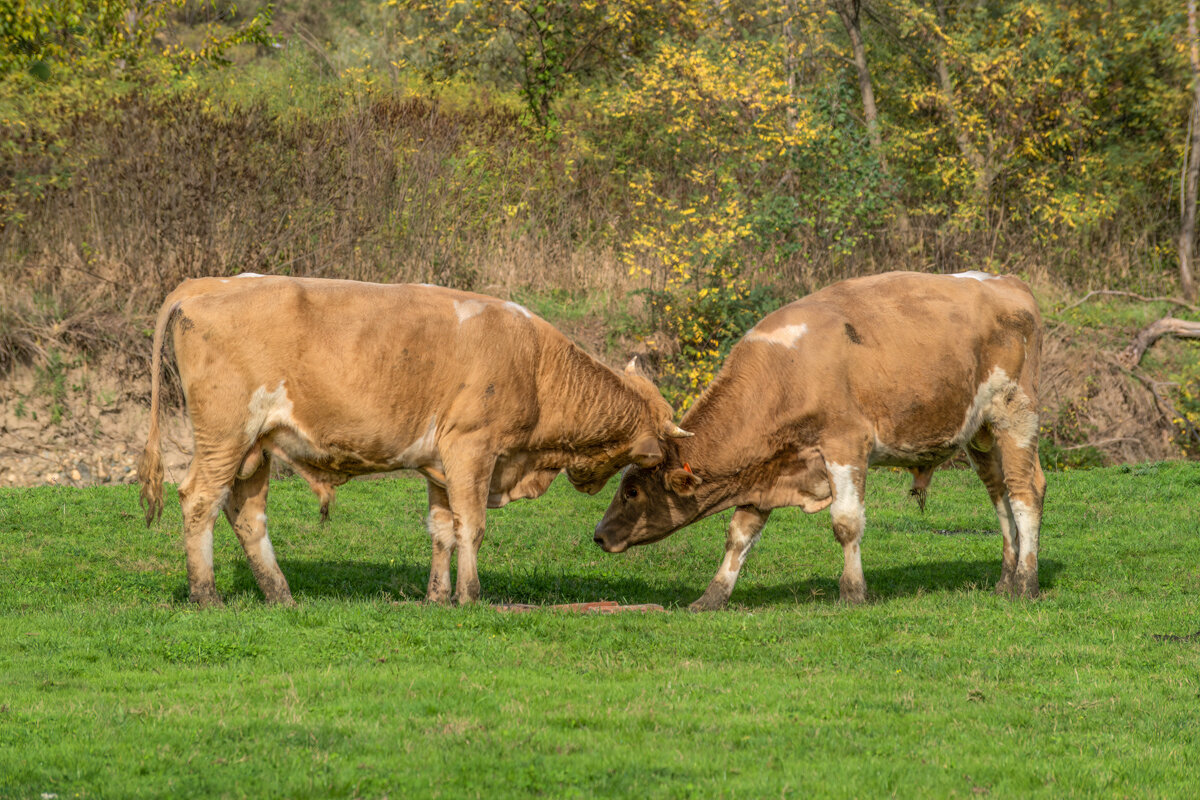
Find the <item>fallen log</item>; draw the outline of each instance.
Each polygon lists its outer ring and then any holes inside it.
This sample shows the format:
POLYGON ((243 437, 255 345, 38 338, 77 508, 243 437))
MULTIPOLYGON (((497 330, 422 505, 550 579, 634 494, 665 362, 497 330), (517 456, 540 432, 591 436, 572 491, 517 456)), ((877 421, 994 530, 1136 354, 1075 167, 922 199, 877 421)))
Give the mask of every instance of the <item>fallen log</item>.
POLYGON ((1129 369, 1136 367, 1140 362, 1146 350, 1163 336, 1170 335, 1180 338, 1195 338, 1200 339, 1200 323, 1171 317, 1164 317, 1147 326, 1136 335, 1131 343, 1118 357, 1122 365, 1129 369))

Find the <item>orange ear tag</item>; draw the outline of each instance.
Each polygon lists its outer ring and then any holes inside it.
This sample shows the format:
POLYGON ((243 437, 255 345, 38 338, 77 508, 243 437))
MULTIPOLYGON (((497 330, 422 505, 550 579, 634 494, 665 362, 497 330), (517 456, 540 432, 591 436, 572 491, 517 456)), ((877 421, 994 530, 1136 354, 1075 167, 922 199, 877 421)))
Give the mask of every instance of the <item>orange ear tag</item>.
POLYGON ((683 466, 686 472, 690 474, 694 474, 693 470, 691 469, 690 464, 685 462, 683 466))

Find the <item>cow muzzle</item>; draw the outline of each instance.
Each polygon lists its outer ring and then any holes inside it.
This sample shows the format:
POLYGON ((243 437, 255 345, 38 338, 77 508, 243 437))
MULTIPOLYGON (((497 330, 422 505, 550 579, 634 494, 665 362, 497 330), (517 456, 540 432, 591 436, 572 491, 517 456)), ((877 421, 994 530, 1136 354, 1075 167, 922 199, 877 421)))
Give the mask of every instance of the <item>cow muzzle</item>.
POLYGON ((622 552, 628 548, 628 542, 624 541, 613 541, 599 525, 595 528, 594 542, 604 550, 609 553, 618 553, 622 552))

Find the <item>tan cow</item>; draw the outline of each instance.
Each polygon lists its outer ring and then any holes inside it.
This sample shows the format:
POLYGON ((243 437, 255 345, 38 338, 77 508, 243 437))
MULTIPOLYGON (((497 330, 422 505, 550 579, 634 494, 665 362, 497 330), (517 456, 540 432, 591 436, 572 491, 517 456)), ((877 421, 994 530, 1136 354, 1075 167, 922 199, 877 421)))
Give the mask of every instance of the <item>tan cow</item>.
POLYGON ((1038 594, 1038 540, 1045 484, 1038 456, 1037 386, 1042 331, 1038 308, 1028 288, 1018 279, 973 272, 950 276, 896 272, 840 282, 767 315, 733 349, 719 374, 681 421, 695 437, 668 444, 664 462, 651 468, 630 466, 595 534, 595 541, 611 553, 655 541, 709 514, 734 506, 723 565, 693 610, 719 609, 727 602, 741 567, 773 508, 798 506, 811 513, 830 506, 834 534, 845 550, 840 596, 847 603, 863 602, 866 592, 859 551, 865 522, 864 493, 867 468, 873 464, 914 468, 917 490, 923 492, 932 469, 962 448, 968 453, 997 510, 1003 542, 1001 577, 996 591, 1031 597, 1038 594))
POLYGON ((514 303, 446 288, 252 275, 187 281, 167 297, 158 316, 154 341, 150 434, 138 468, 148 523, 161 514, 163 503, 159 419, 163 346, 170 331, 195 441, 195 456, 180 487, 191 600, 203 604, 220 602, 214 587, 212 547, 214 521, 223 509, 244 547, 258 584, 269 601, 287 603, 293 600, 268 538, 265 513, 271 457, 279 458, 308 480, 326 505, 335 487, 355 475, 406 468, 417 470, 427 478, 432 559, 427 598, 441 602, 450 599, 450 554, 459 551, 455 598, 464 604, 479 598, 476 558, 484 531, 485 508, 541 495, 562 469, 579 490, 595 493, 620 468, 633 462, 649 468, 660 461, 667 437, 685 435, 672 421, 672 410, 647 378, 613 371, 582 351, 546 322, 514 303))

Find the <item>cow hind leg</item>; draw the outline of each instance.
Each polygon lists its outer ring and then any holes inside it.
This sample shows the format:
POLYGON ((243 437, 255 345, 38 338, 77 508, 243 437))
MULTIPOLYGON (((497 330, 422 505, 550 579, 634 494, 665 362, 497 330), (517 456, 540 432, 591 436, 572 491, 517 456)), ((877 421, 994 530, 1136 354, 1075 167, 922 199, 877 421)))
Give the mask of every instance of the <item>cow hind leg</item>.
POLYGON ((770 514, 770 510, 762 510, 752 506, 740 506, 734 513, 731 519, 727 536, 725 557, 719 570, 703 595, 689 606, 690 610, 696 612, 721 609, 727 604, 742 566, 749 551, 759 539, 762 530, 770 514))
POLYGON ((431 566, 427 590, 427 601, 433 603, 445 603, 449 601, 451 588, 451 572, 450 567, 451 557, 455 547, 455 524, 446 489, 428 481, 427 488, 429 504, 427 523, 432 543, 431 566))
POLYGON ((268 535, 266 509, 270 470, 270 458, 265 456, 256 461, 254 472, 247 477, 243 477, 239 474, 224 504, 225 513, 246 553, 252 572, 267 601, 287 605, 295 605, 287 582, 278 564, 268 535))
POLYGON ((865 507, 864 503, 866 464, 865 459, 851 459, 844 463, 825 455, 826 468, 831 480, 833 499, 830 507, 833 530, 836 539, 842 545, 844 554, 844 568, 839 583, 841 601, 848 604, 859 604, 866 601, 866 585, 861 563, 861 544, 865 523, 865 507))
POLYGON ((1023 440, 1009 435, 999 435, 996 444, 1001 453, 1001 461, 1013 529, 1015 535, 1016 563, 1011 592, 1013 596, 1035 598, 1039 595, 1038 562, 1040 527, 1046 483, 1039 461, 1036 438, 1023 440))
POLYGON ((998 594, 1012 594, 1017 568, 1016 528, 999 453, 996 449, 981 450, 972 445, 968 446, 967 451, 978 475, 985 486, 997 515, 1002 541, 1002 558, 1001 575, 995 589, 998 594))
POLYGON ((213 563, 213 528, 229 488, 209 479, 198 466, 198 458, 193 463, 179 489, 184 530, 184 543, 186 555, 190 601, 202 606, 219 606, 223 601, 215 588, 215 579, 213 563))

